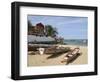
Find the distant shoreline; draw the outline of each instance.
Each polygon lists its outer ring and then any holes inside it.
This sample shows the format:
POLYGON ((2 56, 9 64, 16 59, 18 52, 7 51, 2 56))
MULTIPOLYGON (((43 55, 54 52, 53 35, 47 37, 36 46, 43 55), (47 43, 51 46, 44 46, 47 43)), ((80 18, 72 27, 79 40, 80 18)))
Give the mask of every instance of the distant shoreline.
MULTIPOLYGON (((61 44, 61 43, 55 41, 55 39, 50 37, 41 37, 32 35, 28 35, 28 44, 52 44, 50 45, 55 44, 61 44)), ((64 39, 62 44, 69 45, 73 45, 82 46, 87 46, 88 44, 88 39, 64 39)))
POLYGON ((76 46, 80 46, 87 47, 89 45, 84 45, 72 44, 56 44, 48 43, 50 44, 46 43, 48 44, 44 43, 38 43, 40 44, 36 43, 30 43, 29 41, 28 45, 36 45, 40 46, 38 45, 43 46, 50 46, 57 45, 68 46, 68 45, 71 46, 69 45, 76 46))

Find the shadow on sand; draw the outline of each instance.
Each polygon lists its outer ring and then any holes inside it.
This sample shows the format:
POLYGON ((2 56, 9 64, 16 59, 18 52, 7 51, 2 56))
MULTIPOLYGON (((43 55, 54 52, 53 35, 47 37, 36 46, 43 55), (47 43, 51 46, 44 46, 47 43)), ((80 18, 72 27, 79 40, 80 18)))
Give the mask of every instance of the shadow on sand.
POLYGON ((54 53, 50 56, 46 59, 48 59, 55 58, 60 56, 65 53, 68 53, 66 52, 55 53, 57 52, 54 53))

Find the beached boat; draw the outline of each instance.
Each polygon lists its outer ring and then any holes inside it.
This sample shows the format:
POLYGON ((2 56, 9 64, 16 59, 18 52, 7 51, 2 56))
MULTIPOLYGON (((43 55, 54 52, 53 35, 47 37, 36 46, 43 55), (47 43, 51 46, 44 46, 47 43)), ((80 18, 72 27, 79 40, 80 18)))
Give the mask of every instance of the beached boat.
POLYGON ((65 62, 68 64, 73 61, 79 56, 83 53, 80 53, 80 49, 78 48, 74 48, 74 49, 67 53, 66 54, 66 55, 62 61, 61 60, 62 63, 65 62))

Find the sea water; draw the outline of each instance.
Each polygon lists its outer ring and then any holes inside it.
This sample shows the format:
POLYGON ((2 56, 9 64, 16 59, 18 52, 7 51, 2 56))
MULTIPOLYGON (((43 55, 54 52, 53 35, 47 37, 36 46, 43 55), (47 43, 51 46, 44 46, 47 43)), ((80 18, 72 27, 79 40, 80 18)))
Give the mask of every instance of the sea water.
POLYGON ((83 46, 87 46, 88 44, 88 40, 86 39, 66 39, 65 41, 64 39, 64 44, 71 45, 76 45, 83 46))

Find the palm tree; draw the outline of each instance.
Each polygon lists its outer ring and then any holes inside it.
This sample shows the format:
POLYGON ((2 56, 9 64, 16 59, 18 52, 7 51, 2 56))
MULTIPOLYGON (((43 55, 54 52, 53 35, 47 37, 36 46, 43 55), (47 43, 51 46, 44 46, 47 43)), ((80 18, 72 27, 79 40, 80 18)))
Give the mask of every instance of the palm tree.
POLYGON ((46 35, 49 36, 53 37, 53 38, 57 36, 58 32, 57 33, 57 28, 55 28, 50 25, 46 25, 45 27, 46 31, 46 35))
POLYGON ((57 37, 58 31, 57 33, 57 28, 55 28, 50 25, 46 25, 45 27, 46 31, 46 36, 49 36, 55 39, 55 43, 57 43, 57 37))

